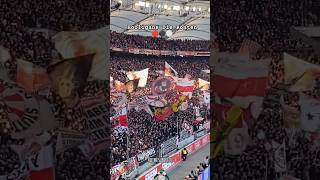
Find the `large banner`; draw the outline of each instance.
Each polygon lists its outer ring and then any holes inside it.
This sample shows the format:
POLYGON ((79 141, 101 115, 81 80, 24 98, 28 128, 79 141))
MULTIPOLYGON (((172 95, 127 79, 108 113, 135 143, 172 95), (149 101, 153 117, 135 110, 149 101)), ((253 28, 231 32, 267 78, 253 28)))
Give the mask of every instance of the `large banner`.
POLYGON ((49 102, 43 99, 36 98, 28 93, 24 92, 24 90, 13 85, 8 86, 0 84, 0 93, 1 99, 8 109, 7 113, 6 113, 10 124, 12 128, 11 135, 14 138, 25 138, 32 137, 39 133, 53 129, 57 126, 53 113, 53 107, 49 103, 49 102))
POLYGON ((108 111, 109 111, 105 98, 103 98, 102 95, 95 97, 83 97, 81 100, 81 104, 84 112, 85 118, 85 126, 84 128, 87 133, 89 133, 89 140, 94 146, 94 150, 97 152, 102 149, 107 148, 110 142, 110 132, 111 134, 110 125, 110 120, 108 111))

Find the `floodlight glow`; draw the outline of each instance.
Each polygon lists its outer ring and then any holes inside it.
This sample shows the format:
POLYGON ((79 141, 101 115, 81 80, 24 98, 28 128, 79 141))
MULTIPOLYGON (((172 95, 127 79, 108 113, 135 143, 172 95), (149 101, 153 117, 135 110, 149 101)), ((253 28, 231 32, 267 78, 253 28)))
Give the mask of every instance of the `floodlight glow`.
POLYGON ((148 1, 146 4, 146 7, 150 7, 150 3, 148 1))
POLYGON ((187 11, 189 11, 190 7, 188 6, 186 6, 185 9, 187 11))
POLYGON ((164 9, 167 9, 168 7, 169 6, 165 4, 164 7, 164 9))
POLYGON ((193 11, 196 11, 196 7, 193 7, 193 11))

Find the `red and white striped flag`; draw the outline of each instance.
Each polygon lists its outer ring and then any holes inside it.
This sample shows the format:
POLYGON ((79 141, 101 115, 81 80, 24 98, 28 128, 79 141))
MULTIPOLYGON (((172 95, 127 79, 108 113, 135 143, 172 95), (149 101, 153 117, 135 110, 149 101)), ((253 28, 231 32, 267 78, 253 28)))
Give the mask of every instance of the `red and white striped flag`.
POLYGON ((216 63, 215 70, 215 74, 213 77, 213 82, 216 84, 213 87, 213 91, 219 96, 225 98, 229 100, 235 104, 240 106, 243 108, 247 108, 251 103, 255 102, 262 103, 264 97, 268 86, 268 77, 270 60, 263 60, 255 62, 249 61, 246 63, 236 61, 232 61, 220 61, 216 63))
POLYGON ((251 57, 255 56, 258 51, 261 47, 262 46, 258 44, 258 43, 248 39, 245 39, 242 43, 240 49, 239 48, 239 53, 249 55, 247 56, 251 57))
POLYGON ((195 84, 195 80, 190 80, 182 78, 177 78, 176 81, 176 90, 189 97, 189 100, 192 96, 192 93, 194 89, 195 84))

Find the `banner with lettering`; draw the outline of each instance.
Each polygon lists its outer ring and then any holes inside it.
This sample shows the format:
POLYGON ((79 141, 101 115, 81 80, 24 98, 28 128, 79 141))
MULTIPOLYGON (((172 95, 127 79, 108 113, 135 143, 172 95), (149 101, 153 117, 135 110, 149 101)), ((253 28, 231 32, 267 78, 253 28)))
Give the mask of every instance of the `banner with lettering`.
POLYGON ((149 149, 144 151, 136 156, 137 158, 137 162, 138 160, 139 166, 140 166, 146 163, 147 162, 149 157, 156 157, 157 153, 155 148, 151 148, 149 149))
POLYGON ((99 152, 100 150, 105 148, 109 148, 110 138, 111 128, 109 114, 109 107, 107 106, 105 98, 101 95, 100 96, 92 97, 85 97, 81 98, 81 106, 82 106, 85 117, 85 125, 84 129, 89 135, 89 140, 94 146, 94 148, 95 152, 99 152))
POLYGON ((42 99, 36 98, 32 95, 27 93, 22 89, 13 85, 6 85, 0 84, 0 100, 5 104, 7 109, 6 114, 10 123, 12 129, 11 136, 18 139, 31 137, 44 131, 47 131, 53 129, 57 126, 53 113, 53 108, 46 99, 42 99))

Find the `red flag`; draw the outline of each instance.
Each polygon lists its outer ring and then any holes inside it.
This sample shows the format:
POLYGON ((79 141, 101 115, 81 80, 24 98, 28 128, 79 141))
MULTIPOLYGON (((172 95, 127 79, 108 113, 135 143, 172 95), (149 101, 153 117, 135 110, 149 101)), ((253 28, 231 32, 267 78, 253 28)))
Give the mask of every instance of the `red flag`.
POLYGON ((248 107, 250 103, 255 102, 262 102, 263 98, 265 95, 268 84, 269 65, 270 61, 268 60, 264 60, 256 62, 248 61, 232 61, 232 59, 227 60, 222 60, 216 64, 215 73, 213 77, 213 81, 216 85, 212 87, 214 92, 221 97, 226 98, 231 101, 235 104, 240 106, 244 108, 248 107))

